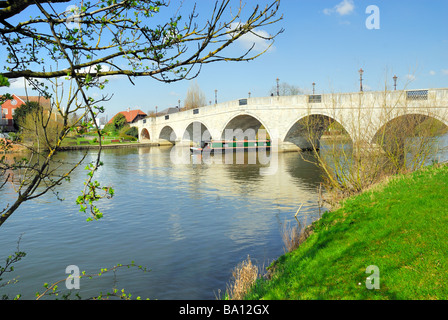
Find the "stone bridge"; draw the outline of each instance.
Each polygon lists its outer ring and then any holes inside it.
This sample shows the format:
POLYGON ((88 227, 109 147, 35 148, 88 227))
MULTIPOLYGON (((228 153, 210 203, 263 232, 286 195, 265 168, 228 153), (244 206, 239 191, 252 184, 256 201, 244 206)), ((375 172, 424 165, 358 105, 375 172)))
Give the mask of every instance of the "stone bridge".
POLYGON ((330 120, 317 127, 317 139, 329 129, 327 123, 336 122, 344 128, 354 143, 365 144, 369 145, 373 143, 376 134, 393 120, 402 117, 420 115, 422 119, 429 118, 436 119, 448 126, 448 88, 431 89, 324 94, 318 95, 276 96, 243 99, 205 106, 162 116, 142 119, 135 124, 138 128, 140 140, 144 140, 162 144, 188 145, 211 139, 215 140, 230 139, 232 132, 239 131, 246 133, 250 129, 257 133, 260 128, 266 130, 275 151, 279 152, 306 149, 308 144, 303 128, 303 122, 307 119, 330 120))

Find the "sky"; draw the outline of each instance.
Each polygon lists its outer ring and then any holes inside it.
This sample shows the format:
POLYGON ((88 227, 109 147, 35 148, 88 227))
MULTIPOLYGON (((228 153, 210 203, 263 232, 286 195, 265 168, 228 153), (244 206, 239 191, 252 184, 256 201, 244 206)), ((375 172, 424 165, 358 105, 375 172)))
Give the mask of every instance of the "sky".
MULTIPOLYGON (((256 32, 260 34, 273 34, 281 29, 285 31, 277 36, 273 45, 265 54, 251 62, 222 62, 204 65, 197 79, 166 84, 150 78, 136 78, 133 84, 123 77, 111 79, 105 91, 114 97, 103 105, 109 119, 119 112, 128 109, 140 109, 146 113, 176 106, 185 99, 191 81, 196 81, 208 100, 214 102, 216 89, 218 102, 247 98, 250 91, 251 97, 261 97, 270 95, 278 77, 279 82, 300 87, 306 93, 310 93, 314 81, 316 93, 355 92, 359 90, 359 69, 364 69, 363 86, 366 91, 384 90, 385 85, 393 89, 393 75, 398 76, 397 89, 448 88, 448 1, 438 0, 281 0, 279 14, 283 14, 283 20, 256 32), (375 7, 375 11, 368 10, 375 7)), ((213 0, 197 0, 199 17, 206 18, 211 14, 213 0)), ((242 52, 255 41, 253 37, 248 37, 233 43, 233 52, 242 52)), ((7 90, 0 87, 0 93, 8 92, 24 95, 23 82, 18 80, 7 90)), ((269 0, 246 0, 244 10, 250 11, 257 2, 264 7, 269 0)), ((256 39, 255 50, 262 50, 267 44, 256 39)), ((185 0, 189 5, 194 1, 185 0)))

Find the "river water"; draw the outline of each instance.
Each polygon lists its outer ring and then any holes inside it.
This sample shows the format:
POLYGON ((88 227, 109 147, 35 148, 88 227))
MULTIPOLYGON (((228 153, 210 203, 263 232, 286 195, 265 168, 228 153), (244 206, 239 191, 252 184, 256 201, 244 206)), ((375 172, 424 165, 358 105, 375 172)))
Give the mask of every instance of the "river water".
MULTIPOLYGON (((249 256, 259 267, 265 267, 285 252, 281 232, 286 223, 296 223, 293 216, 303 202, 298 218, 306 226, 319 216, 317 189, 320 179, 320 171, 297 153, 278 154, 275 170, 263 173, 266 163, 244 164, 202 163, 198 160, 180 164, 172 160, 173 149, 162 147, 144 147, 123 149, 104 150, 102 156, 104 163, 96 177, 102 184, 113 186, 116 193, 112 199, 101 201, 100 205, 105 217, 98 221, 88 222, 75 203, 86 177, 86 171, 81 168, 74 172, 70 183, 65 183, 58 189, 60 201, 51 193, 35 200, 24 203, 0 229, 0 265, 4 266, 4 259, 15 251, 20 237, 20 249, 28 255, 15 265, 15 271, 3 279, 18 278, 18 283, 0 288, 0 293, 12 296, 20 293, 24 299, 35 299, 35 292, 42 292, 44 283, 52 283, 67 278, 66 267, 73 264, 88 274, 98 273, 101 268, 109 268, 117 264, 135 263, 148 268, 149 272, 143 272, 135 268, 127 268, 92 279, 81 278, 79 294, 84 298, 110 292, 114 287, 145 299, 214 299, 223 295, 231 278, 232 269, 249 256)), ((60 160, 75 162, 83 153, 79 151, 58 153, 60 160)), ((0 203, 5 203, 14 196, 12 189, 3 188, 0 194, 0 203)), ((96 156, 96 151, 89 151, 88 160, 93 161, 96 156)), ((58 287, 65 290, 65 282, 61 282, 58 287)))

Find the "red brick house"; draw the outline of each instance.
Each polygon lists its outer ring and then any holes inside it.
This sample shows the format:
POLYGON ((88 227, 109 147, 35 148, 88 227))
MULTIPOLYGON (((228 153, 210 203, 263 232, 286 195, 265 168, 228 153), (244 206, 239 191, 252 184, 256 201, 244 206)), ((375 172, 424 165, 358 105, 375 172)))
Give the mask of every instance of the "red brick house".
POLYGON ((115 115, 108 123, 112 123, 113 119, 119 114, 121 114, 125 116, 127 123, 134 123, 148 116, 147 115, 147 114, 140 110, 139 109, 133 110, 128 109, 127 111, 122 111, 115 115))
POLYGON ((14 129, 13 116, 15 109, 26 103, 27 101, 31 102, 32 101, 37 102, 45 108, 51 108, 51 104, 50 100, 42 97, 36 96, 18 96, 13 93, 13 99, 5 101, 1 106, 1 112, 0 131, 13 131, 14 129))

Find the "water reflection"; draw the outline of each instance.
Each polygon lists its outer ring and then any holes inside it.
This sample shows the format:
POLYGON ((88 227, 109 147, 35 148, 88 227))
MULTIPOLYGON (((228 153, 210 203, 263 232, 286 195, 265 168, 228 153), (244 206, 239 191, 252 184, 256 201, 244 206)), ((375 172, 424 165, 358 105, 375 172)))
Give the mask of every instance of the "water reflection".
MULTIPOLYGON (((172 161, 172 148, 146 148, 104 149, 102 155, 104 163, 95 177, 101 184, 115 187, 116 195, 110 200, 100 201, 105 217, 99 222, 85 223, 86 216, 78 212, 75 201, 87 176, 83 167, 76 169, 70 183, 65 183, 58 189, 64 202, 57 201, 51 193, 37 200, 26 203, 5 223, 0 233, 0 257, 5 257, 15 250, 17 238, 23 234, 21 247, 29 253, 16 269, 22 280, 9 291, 22 293, 24 298, 32 298, 43 283, 60 280, 67 265, 76 264, 83 270, 94 272, 99 268, 134 261, 151 268, 151 273, 144 277, 125 273, 119 277, 121 286, 137 295, 154 299, 214 299, 217 289, 225 290, 232 268, 249 255, 263 264, 271 261, 283 253, 281 233, 283 223, 294 220, 294 214, 301 203, 305 203, 300 218, 309 223, 317 216, 316 193, 319 177, 317 169, 302 160, 297 153, 279 154, 275 175, 262 175, 260 171, 266 164, 257 163, 251 164, 177 163, 172 161)), ((81 284, 84 295, 109 290, 112 282, 104 281, 81 284)), ((74 163, 84 155, 83 151, 60 152, 56 158, 74 163)), ((12 188, 0 190, 1 199, 14 196, 12 188)), ((95 161, 96 151, 88 151, 86 161, 95 161)))

